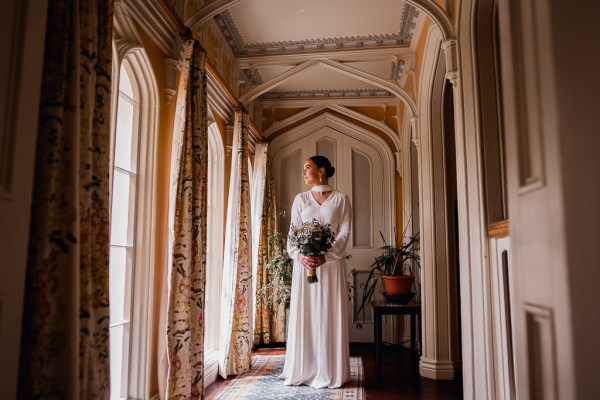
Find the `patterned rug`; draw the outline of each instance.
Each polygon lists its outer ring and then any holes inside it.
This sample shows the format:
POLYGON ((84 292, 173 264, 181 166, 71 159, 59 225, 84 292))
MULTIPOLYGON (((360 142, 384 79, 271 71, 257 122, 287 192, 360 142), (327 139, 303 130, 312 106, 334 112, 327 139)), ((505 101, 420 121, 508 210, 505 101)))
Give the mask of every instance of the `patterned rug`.
POLYGON ((283 380, 277 378, 282 371, 286 355, 270 355, 266 356, 254 355, 250 370, 236 378, 214 397, 214 400, 258 400, 281 399, 297 400, 301 399, 320 400, 362 400, 366 398, 363 385, 363 372, 362 357, 350 357, 350 379, 343 387, 336 389, 317 389, 306 386, 287 386, 283 384, 283 380))

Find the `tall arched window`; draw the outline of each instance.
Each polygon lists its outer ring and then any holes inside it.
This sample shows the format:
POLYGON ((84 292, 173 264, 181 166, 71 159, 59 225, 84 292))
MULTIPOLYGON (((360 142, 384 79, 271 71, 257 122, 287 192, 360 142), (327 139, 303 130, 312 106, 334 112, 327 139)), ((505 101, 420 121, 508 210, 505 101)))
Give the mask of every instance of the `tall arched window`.
POLYGON ((205 386, 215 380, 218 372, 218 358, 219 346, 220 306, 223 265, 223 241, 224 235, 223 231, 224 219, 224 149, 221 137, 216 123, 212 123, 208 129, 208 143, 209 147, 208 158, 209 163, 208 170, 207 240, 206 296, 205 301, 206 318, 205 333, 205 386))
POLYGON ((118 93, 114 100, 114 126, 112 140, 113 147, 111 157, 112 170, 110 260, 109 270, 111 399, 132 398, 149 398, 149 393, 150 327, 152 311, 152 289, 154 256, 155 190, 157 115, 156 111, 157 95, 155 80, 142 48, 132 48, 124 57, 114 79, 118 84, 118 93))
POLYGON ((122 372, 128 371, 131 322, 131 285, 136 247, 134 242, 135 230, 135 208, 137 193, 137 158, 138 148, 137 132, 134 132, 134 123, 139 112, 139 102, 133 91, 131 79, 124 65, 122 65, 120 71, 119 91, 117 107, 117 117, 112 175, 112 191, 109 284, 110 304, 110 322, 111 398, 120 398, 127 393, 127 375, 122 372))

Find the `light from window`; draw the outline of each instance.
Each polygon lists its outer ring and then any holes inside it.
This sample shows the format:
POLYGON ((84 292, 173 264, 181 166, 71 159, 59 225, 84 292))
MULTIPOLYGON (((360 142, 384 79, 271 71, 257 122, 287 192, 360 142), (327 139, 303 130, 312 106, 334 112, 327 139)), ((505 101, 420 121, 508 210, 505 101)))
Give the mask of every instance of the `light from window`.
POLYGON ((139 105, 134 98, 131 81, 128 73, 122 64, 120 71, 119 90, 115 135, 114 162, 112 172, 112 200, 111 217, 109 280, 110 322, 110 369, 111 399, 127 398, 127 377, 129 369, 129 352, 131 325, 131 315, 132 275, 135 253, 134 239, 135 235, 135 218, 137 167, 137 133, 135 129, 135 117, 139 105))
POLYGON ((219 349, 219 335, 222 277, 223 269, 223 225, 224 221, 223 208, 224 200, 223 196, 224 190, 223 165, 224 151, 220 134, 214 122, 208 129, 208 138, 209 150, 208 154, 207 231, 206 280, 205 305, 205 386, 216 380, 219 349))

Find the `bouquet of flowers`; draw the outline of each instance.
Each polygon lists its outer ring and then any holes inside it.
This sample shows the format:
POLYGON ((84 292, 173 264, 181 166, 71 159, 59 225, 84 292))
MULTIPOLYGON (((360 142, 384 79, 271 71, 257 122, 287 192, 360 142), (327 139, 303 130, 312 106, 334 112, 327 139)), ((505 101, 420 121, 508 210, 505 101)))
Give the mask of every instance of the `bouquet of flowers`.
MULTIPOLYGON (((305 222, 299 226, 292 225, 288 239, 293 246, 299 249, 300 253, 306 256, 319 256, 325 254, 332 246, 336 236, 335 232, 332 229, 330 224, 325 224, 314 218, 311 222, 305 222)), ((316 273, 316 269, 312 268, 307 271, 307 282, 312 283, 319 282, 316 273)))

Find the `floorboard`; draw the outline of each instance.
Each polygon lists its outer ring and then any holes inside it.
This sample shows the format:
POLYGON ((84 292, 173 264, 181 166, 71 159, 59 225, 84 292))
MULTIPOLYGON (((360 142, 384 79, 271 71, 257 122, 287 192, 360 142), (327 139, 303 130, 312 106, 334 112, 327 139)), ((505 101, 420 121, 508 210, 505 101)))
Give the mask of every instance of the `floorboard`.
MULTIPOLYGON (((389 399, 406 400, 429 399, 449 400, 462 399, 462 383, 459 378, 452 381, 438 381, 421 377, 418 370, 419 355, 415 351, 399 346, 385 345, 382 360, 383 364, 381 380, 378 380, 375 374, 375 360, 373 343, 352 343, 350 346, 351 356, 359 356, 363 358, 366 394, 368 399, 385 400, 389 399)), ((263 355, 274 354, 285 354, 285 347, 281 344, 275 344, 255 349, 254 353, 263 355)), ((219 378, 215 382, 208 386, 205 393, 207 399, 214 397, 221 389, 229 383, 231 379, 224 380, 219 378)))

